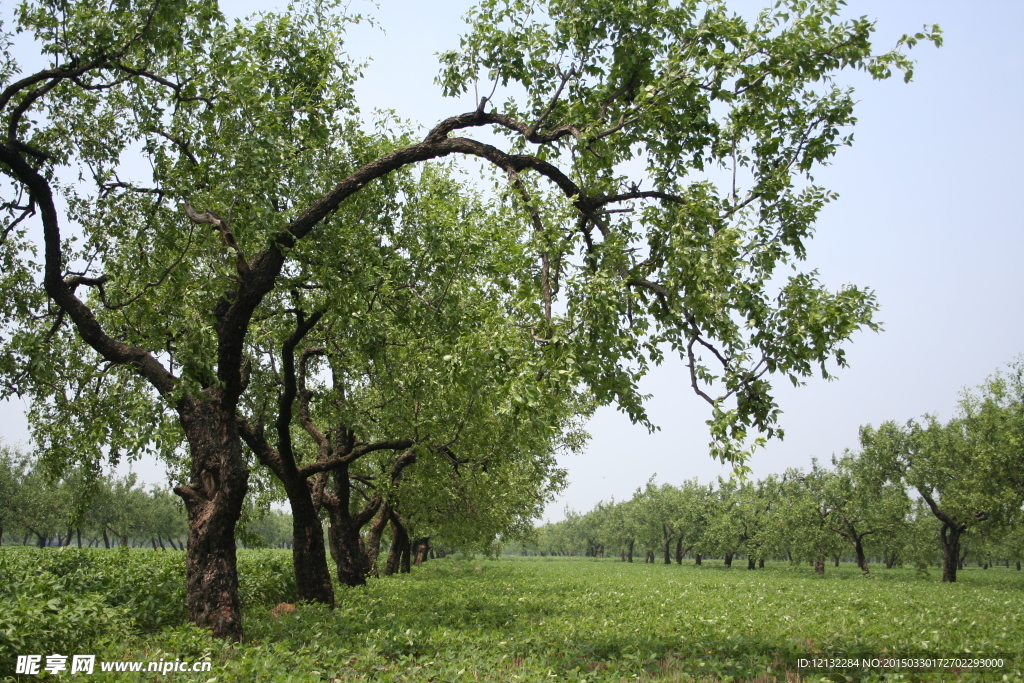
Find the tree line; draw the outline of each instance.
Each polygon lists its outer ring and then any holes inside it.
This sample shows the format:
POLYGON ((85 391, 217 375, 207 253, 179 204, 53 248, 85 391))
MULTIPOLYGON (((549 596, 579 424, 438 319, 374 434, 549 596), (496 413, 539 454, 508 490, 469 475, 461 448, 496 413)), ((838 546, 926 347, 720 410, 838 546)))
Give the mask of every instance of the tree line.
MULTIPOLYGON (((111 548, 116 546, 147 547, 163 550, 185 550, 187 542, 187 518, 181 500, 163 487, 153 486, 147 491, 132 474, 121 477, 77 470, 56 477, 31 458, 10 447, 0 444, 0 545, 70 546, 111 548)), ((277 510, 259 509, 251 504, 246 510, 239 528, 239 543, 244 546, 289 548, 291 544, 291 515, 277 510)))
MULTIPOLYGON (((187 515, 181 500, 162 487, 154 485, 147 491, 139 484, 134 473, 121 477, 77 470, 58 476, 31 458, 9 447, 0 444, 0 545, 34 545, 40 547, 149 547, 155 550, 186 550, 188 541, 187 515)), ((445 533, 435 525, 424 535, 410 536, 413 527, 396 513, 397 503, 393 501, 370 530, 362 529, 357 543, 367 552, 359 579, 364 582, 366 577, 410 572, 410 567, 460 549, 497 550, 492 544, 467 544, 464 537, 445 533), (382 542, 388 554, 378 562, 382 542), (390 522, 396 516, 398 524, 380 524, 380 519, 390 522)), ((250 499, 236 528, 236 543, 243 547, 292 549, 295 522, 291 514, 268 506, 271 500, 265 497, 262 502, 250 499)), ((505 538, 515 538, 515 529, 504 525, 505 538)), ((488 528, 488 539, 496 542, 499 532, 488 528)), ((329 524, 324 533, 332 533, 329 524)))
POLYGON ((833 80, 843 69, 863 69, 879 80, 913 70, 904 50, 920 41, 941 42, 937 28, 903 38, 890 51, 874 52, 868 19, 841 20, 836 0, 788 0, 747 21, 716 1, 483 2, 471 15, 459 47, 443 54, 438 82, 445 96, 473 98, 423 134, 386 114, 364 118, 352 93, 362 68, 344 49, 344 29, 360 19, 333 3, 307 2, 233 23, 212 0, 140 0, 112 5, 96 0, 31 0, 21 5, 0 43, 1 307, 0 394, 26 397, 36 448, 57 472, 149 451, 171 465, 188 518, 187 569, 189 618, 224 638, 239 639, 242 627, 235 553, 236 532, 251 493, 277 488, 293 514, 293 563, 301 599, 334 604, 328 549, 342 584, 361 584, 386 527, 399 539, 444 533, 455 544, 480 543, 525 527, 561 483, 553 455, 580 444, 579 423, 595 404, 613 404, 649 427, 638 379, 670 349, 688 364, 692 389, 708 403, 712 455, 742 464, 757 434, 777 434, 776 377, 791 382, 845 364, 843 346, 858 329, 876 329, 874 295, 853 285, 832 292, 802 263, 817 214, 834 195, 813 183, 813 171, 852 141, 853 95, 833 80), (480 163, 472 179, 446 159, 480 163), (39 48, 19 61, 14 45, 39 48))
POLYGON ((692 479, 679 486, 655 483, 653 478, 629 500, 604 502, 585 514, 569 512, 565 520, 541 527, 532 543, 521 547, 522 551, 555 555, 619 556, 629 563, 639 554, 647 562, 681 563, 686 556, 700 565, 705 557, 721 557, 727 567, 738 557, 746 557, 748 568, 762 567, 768 558, 810 562, 822 574, 829 559, 850 558, 867 574, 871 560, 890 568, 900 563, 923 568, 936 564, 942 568, 942 580, 952 582, 970 558, 985 568, 998 561, 1020 569, 1024 551, 1024 362, 1020 359, 971 392, 964 393, 956 415, 944 424, 932 415, 900 425, 893 421, 860 430, 860 448, 832 458, 831 468, 814 461, 809 470, 793 469, 755 481, 722 480, 706 485, 692 479))

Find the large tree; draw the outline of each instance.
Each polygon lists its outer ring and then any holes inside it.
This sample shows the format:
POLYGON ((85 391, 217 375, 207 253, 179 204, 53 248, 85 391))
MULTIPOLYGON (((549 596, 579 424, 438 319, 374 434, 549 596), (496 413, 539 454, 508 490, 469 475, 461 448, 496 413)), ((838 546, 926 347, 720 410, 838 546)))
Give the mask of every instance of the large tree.
MULTIPOLYGON (((869 20, 840 21, 837 0, 783 2, 750 22, 728 13, 723 4, 686 1, 485 2, 475 11, 460 50, 446 54, 440 82, 449 95, 487 84, 475 107, 439 122, 419 141, 369 136, 358 125, 351 87, 358 70, 345 57, 341 37, 347 19, 322 2, 229 24, 210 0, 144 0, 117 2, 37 0, 19 6, 15 30, 35 39, 46 65, 22 72, 6 46, 0 71, 5 224, 2 233, 5 390, 32 396, 51 458, 86 458, 150 445, 170 455, 184 438, 188 478, 175 488, 189 510, 188 593, 190 619, 232 639, 241 635, 233 536, 250 478, 237 421, 262 323, 280 313, 275 296, 300 254, 315 254, 328 234, 372 235, 374 210, 364 189, 411 165, 454 155, 477 158, 503 174, 508 215, 525 227, 521 241, 536 265, 506 283, 533 314, 530 334, 553 376, 573 365, 566 382, 583 382, 601 402, 615 402, 636 420, 647 422, 636 380, 669 347, 689 364, 693 389, 711 404, 712 454, 741 461, 750 429, 776 434, 778 410, 769 385, 773 373, 796 380, 844 361, 842 345, 857 328, 873 326, 874 296, 852 286, 830 293, 810 271, 779 278, 778 269, 801 261, 818 211, 833 195, 806 180, 845 143, 854 120, 852 93, 833 83, 838 70, 860 67, 883 79, 894 67, 910 75, 910 63, 899 50, 873 56, 869 20), (508 140, 498 145, 472 137, 476 128, 494 129, 508 140)), ((936 35, 931 32, 901 41, 901 47, 936 35)))

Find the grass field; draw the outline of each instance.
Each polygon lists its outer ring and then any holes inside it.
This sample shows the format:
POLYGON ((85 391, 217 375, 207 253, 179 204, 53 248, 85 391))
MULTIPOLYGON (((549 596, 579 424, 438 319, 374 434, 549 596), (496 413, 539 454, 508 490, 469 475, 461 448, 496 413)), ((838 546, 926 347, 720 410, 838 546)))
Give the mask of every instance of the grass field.
MULTIPOLYGON (((3 549, 0 553, 0 611, 0 646, 6 671, 13 669, 13 654, 95 653, 98 660, 211 660, 210 673, 169 673, 172 680, 229 681, 674 681, 961 680, 1024 681, 1024 573, 1002 568, 963 571, 958 584, 940 584, 938 572, 922 578, 912 570, 876 568, 864 578, 851 564, 816 577, 809 567, 777 563, 757 572, 706 563, 704 567, 625 564, 612 560, 525 558, 435 560, 403 576, 371 582, 365 589, 339 589, 336 610, 300 605, 295 611, 272 615, 272 606, 293 600, 289 551, 241 551, 240 565, 246 609, 246 642, 229 647, 182 623, 182 554, 145 551, 75 551, 3 549), (967 655, 1004 658, 1002 669, 948 671, 899 669, 798 670, 796 661, 826 656, 860 658, 967 655)), ((140 673, 97 673, 62 677, 73 680, 168 680, 164 675, 140 673)))

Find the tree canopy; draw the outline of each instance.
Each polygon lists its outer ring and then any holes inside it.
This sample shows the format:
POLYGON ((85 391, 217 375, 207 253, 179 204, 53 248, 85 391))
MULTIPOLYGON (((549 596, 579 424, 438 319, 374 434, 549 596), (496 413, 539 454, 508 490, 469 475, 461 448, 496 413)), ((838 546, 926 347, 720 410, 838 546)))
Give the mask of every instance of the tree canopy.
MULTIPOLYGON (((472 14, 460 48, 444 54, 439 82, 446 95, 489 88, 472 112, 454 112, 418 140, 385 121, 376 127, 361 119, 351 88, 360 71, 344 53, 343 28, 356 19, 332 3, 310 2, 231 24, 210 0, 143 0, 116 3, 36 1, 19 5, 13 31, 33 38, 47 65, 22 73, 6 37, 0 72, 0 167, 4 176, 2 264, 4 392, 31 396, 36 434, 56 464, 152 448, 170 458, 184 452, 187 474, 175 489, 189 510, 189 617, 228 638, 241 636, 233 537, 251 475, 242 438, 266 347, 283 350, 282 323, 306 327, 315 314, 354 318, 352 292, 404 287, 414 295, 419 282, 373 279, 415 254, 392 241, 393 226, 417 225, 429 250, 460 250, 431 240, 436 230, 402 188, 413 167, 451 157, 479 158, 501 182, 492 204, 516 267, 478 275, 531 352, 522 395, 570 401, 580 390, 648 424, 637 380, 669 350, 688 363, 693 390, 709 403, 713 455, 740 464, 759 439, 780 433, 772 377, 802 378, 844 363, 843 345, 858 328, 875 328, 872 292, 851 285, 831 292, 800 264, 818 212, 834 195, 813 184, 812 172, 850 141, 854 97, 834 80, 841 69, 866 69, 877 79, 912 70, 903 48, 940 37, 936 28, 905 38, 891 52, 873 53, 868 19, 840 20, 838 0, 781 2, 748 22, 717 3, 485 0, 472 14), (502 144, 472 137, 482 127, 502 133, 502 144)), ((288 447, 288 426, 300 416, 286 411, 278 422, 276 450, 288 447)), ((433 212, 441 223, 461 220, 458 212, 433 212)), ((449 191, 469 196, 470 184, 449 191)))

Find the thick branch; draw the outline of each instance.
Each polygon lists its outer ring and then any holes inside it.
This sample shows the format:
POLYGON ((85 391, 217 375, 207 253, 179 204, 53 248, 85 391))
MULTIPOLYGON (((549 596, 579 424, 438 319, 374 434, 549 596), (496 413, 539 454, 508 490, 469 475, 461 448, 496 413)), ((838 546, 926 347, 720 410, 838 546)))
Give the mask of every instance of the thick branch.
POLYGON ((16 152, 6 145, 0 145, 0 161, 6 164, 20 181, 26 185, 39 208, 43 226, 43 236, 45 249, 44 288, 55 304, 65 312, 75 325, 82 339, 107 360, 113 363, 131 366, 162 394, 169 394, 174 388, 177 381, 171 373, 145 349, 125 344, 110 337, 103 329, 90 308, 75 296, 73 287, 64 281, 62 242, 57 211, 49 183, 16 152))
POLYGON ((293 412, 293 407, 298 391, 296 379, 295 358, 295 349, 299 342, 314 328, 324 315, 324 310, 313 313, 307 320, 299 319, 296 329, 283 344, 282 353, 282 367, 284 375, 284 388, 280 395, 278 404, 279 408, 275 426, 278 436, 277 450, 284 461, 289 462, 294 466, 295 460, 292 446, 291 433, 291 424, 293 412))
POLYGON ((369 453, 381 450, 398 450, 410 448, 416 443, 411 440, 397 440, 395 441, 382 441, 364 445, 353 449, 344 456, 321 462, 312 463, 299 469, 299 475, 307 478, 317 473, 335 469, 348 464, 369 453))

